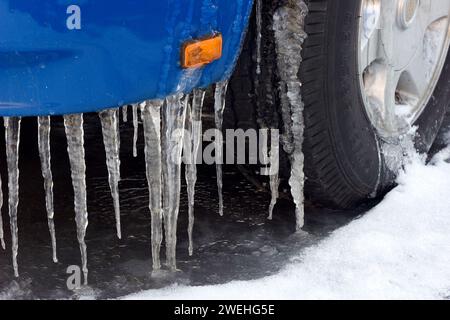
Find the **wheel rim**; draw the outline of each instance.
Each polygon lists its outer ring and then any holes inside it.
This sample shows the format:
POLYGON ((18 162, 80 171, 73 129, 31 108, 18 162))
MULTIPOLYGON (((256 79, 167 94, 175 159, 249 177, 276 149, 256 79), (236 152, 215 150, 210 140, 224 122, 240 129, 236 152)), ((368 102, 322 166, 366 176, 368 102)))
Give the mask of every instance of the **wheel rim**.
POLYGON ((419 117, 432 95, 444 66, 450 43, 450 0, 437 1, 433 0, 362 0, 359 27, 359 47, 358 68, 361 90, 365 108, 370 121, 382 137, 389 138, 394 138, 407 132, 419 117))

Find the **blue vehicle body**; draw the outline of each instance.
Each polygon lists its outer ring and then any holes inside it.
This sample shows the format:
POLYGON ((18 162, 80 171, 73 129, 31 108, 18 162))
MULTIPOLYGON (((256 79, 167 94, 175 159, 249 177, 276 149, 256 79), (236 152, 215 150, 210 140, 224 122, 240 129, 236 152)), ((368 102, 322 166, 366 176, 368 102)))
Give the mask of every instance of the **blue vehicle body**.
POLYGON ((177 92, 188 93, 194 88, 207 86, 212 83, 228 78, 231 74, 237 59, 251 10, 253 0, 25 0, 0 0, 0 116, 31 116, 90 112, 156 98, 162 98, 177 92), (182 69, 180 65, 180 51, 185 41, 212 35, 219 31, 223 37, 223 54, 221 59, 199 69, 182 69), (68 27, 73 12, 67 9, 72 5, 80 7, 80 29, 68 27))

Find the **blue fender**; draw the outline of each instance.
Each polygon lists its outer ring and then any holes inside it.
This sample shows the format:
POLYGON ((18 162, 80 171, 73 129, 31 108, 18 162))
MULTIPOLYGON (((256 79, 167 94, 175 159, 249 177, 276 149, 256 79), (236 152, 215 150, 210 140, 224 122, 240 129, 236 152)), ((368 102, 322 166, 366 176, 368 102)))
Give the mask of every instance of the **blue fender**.
POLYGON ((25 116, 48 115, 90 112, 156 98, 162 98, 178 92, 189 93, 193 88, 204 87, 227 78, 231 75, 239 53, 248 22, 253 0, 24 0, 0 0, 0 116, 25 116), (180 65, 180 52, 184 42, 211 35, 219 31, 223 38, 223 58, 201 68, 184 70, 180 65))

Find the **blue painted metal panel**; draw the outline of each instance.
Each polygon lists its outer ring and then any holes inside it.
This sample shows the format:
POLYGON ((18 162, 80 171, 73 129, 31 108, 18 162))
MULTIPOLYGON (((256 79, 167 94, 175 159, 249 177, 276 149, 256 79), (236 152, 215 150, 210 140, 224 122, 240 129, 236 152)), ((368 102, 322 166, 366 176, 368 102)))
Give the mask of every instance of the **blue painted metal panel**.
POLYGON ((235 65, 248 21, 253 0, 25 0, 0 0, 0 116, 30 116, 90 112, 155 98, 161 98, 176 92, 190 92, 193 88, 206 86, 229 77, 235 65), (224 41, 222 58, 202 68, 186 71, 180 67, 180 50, 184 41, 210 35, 216 32, 222 33, 224 41), (66 21, 69 16, 66 9, 71 5, 78 5, 81 11, 81 29, 69 30, 66 21))

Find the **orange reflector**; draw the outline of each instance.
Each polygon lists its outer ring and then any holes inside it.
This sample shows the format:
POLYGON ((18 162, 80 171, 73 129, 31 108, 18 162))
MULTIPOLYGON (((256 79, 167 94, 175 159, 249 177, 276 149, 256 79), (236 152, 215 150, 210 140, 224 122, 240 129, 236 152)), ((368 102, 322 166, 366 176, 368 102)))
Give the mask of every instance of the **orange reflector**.
POLYGON ((186 43, 183 47, 182 51, 181 64, 183 68, 196 68, 212 62, 221 58, 222 54, 222 35, 219 34, 211 38, 186 43))

